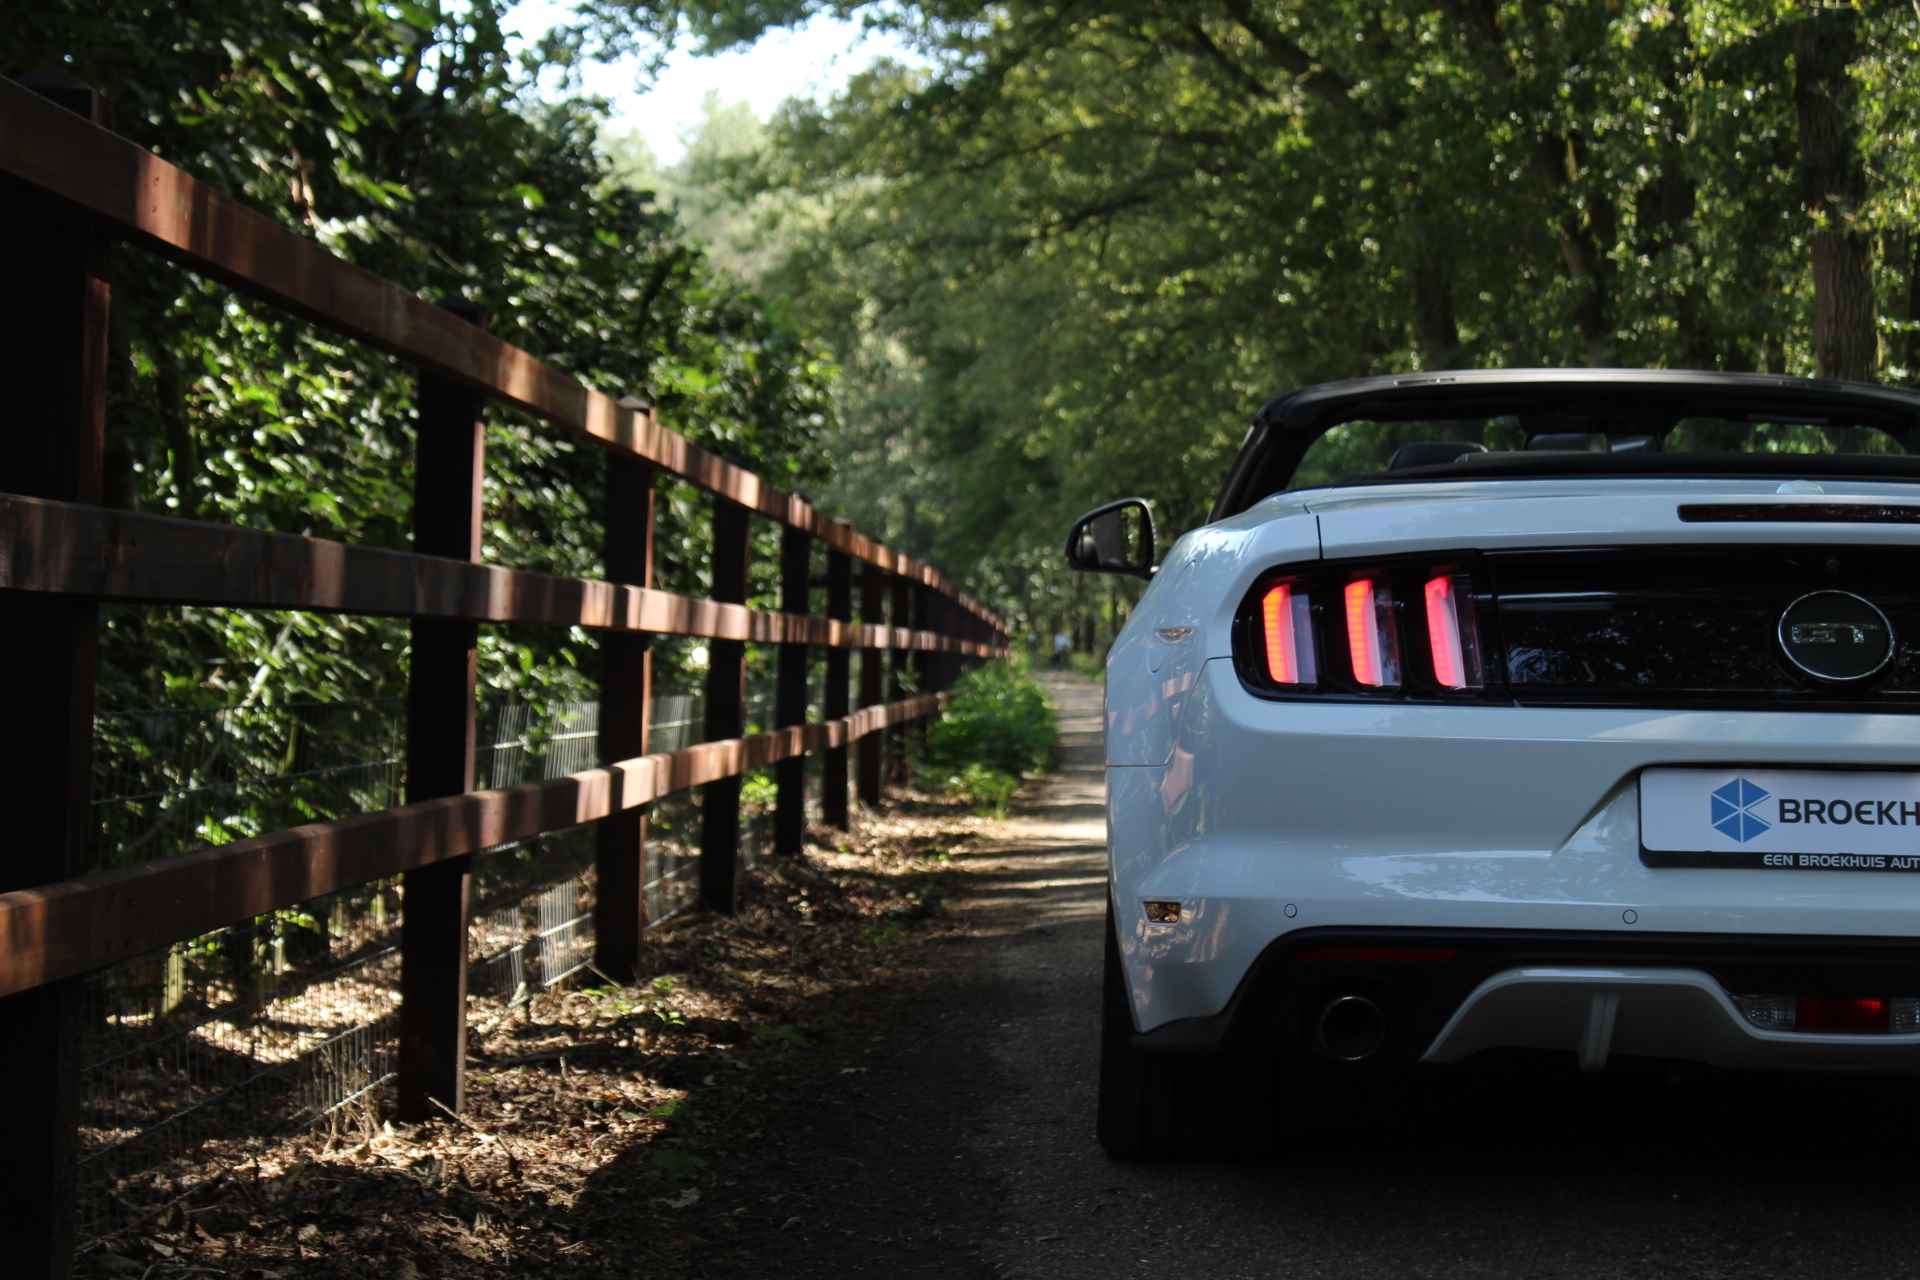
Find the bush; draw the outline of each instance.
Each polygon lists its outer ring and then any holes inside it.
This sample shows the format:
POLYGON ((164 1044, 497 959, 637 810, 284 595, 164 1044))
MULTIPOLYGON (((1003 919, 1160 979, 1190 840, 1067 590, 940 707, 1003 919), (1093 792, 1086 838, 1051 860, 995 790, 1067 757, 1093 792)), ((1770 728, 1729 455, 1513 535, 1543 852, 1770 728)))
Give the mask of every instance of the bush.
POLYGON ((1000 661, 971 671, 954 685, 954 700, 929 731, 923 766, 940 789, 996 813, 1003 813, 1023 775, 1044 768, 1050 761, 1057 735, 1052 709, 1031 673, 1000 661))
POLYGON ((1098 654, 1075 652, 1070 656, 1070 668, 1077 674, 1096 681, 1104 681, 1104 673, 1105 661, 1104 654, 1098 654))
POLYGON ((936 778, 943 792, 957 796, 976 809, 998 816, 1004 816, 1020 784, 1020 779, 1012 774, 977 763, 968 765, 958 773, 952 773, 936 778))

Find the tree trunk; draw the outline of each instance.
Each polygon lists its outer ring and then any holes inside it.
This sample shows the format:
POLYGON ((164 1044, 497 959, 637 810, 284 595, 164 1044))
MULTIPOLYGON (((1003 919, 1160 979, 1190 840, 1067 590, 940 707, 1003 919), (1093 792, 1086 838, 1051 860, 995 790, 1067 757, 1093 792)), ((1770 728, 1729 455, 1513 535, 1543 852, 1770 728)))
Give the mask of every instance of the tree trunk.
POLYGON ((1870 380, 1879 364, 1874 310, 1872 237, 1856 227, 1855 216, 1865 194, 1866 177, 1857 146, 1856 110, 1858 89, 1846 72, 1859 51, 1855 15, 1849 10, 1827 10, 1801 21, 1794 32, 1795 96, 1801 154, 1802 197, 1816 224, 1811 238, 1814 292, 1813 341, 1818 372, 1825 377, 1870 380))
POLYGON ((1909 383, 1920 385, 1920 229, 1910 229, 1904 236, 1906 255, 1906 281, 1905 320, 1907 325, 1902 362, 1905 368, 1905 377, 1909 383))
POLYGON ((1423 369, 1444 370, 1458 367, 1461 345, 1454 303, 1452 272, 1444 251, 1436 246, 1422 243, 1412 272, 1415 336, 1423 369))
POLYGON ((1562 205, 1557 228, 1563 266, 1567 274, 1579 283, 1580 291, 1573 306, 1573 318, 1581 339, 1588 365, 1609 366, 1616 357, 1612 292, 1614 269, 1608 255, 1617 235, 1617 221, 1610 192, 1589 189, 1584 213, 1575 200, 1585 176, 1584 141, 1579 134, 1543 134, 1535 140, 1534 169, 1545 192, 1562 205))
MULTIPOLYGON (((1698 186, 1692 166, 1699 147, 1686 116, 1674 110, 1660 112, 1652 127, 1657 130, 1658 169, 1634 196, 1637 252, 1668 279, 1664 299, 1675 328, 1675 339, 1663 354, 1676 368, 1749 368, 1752 362, 1739 353, 1737 341, 1728 352, 1716 337, 1714 319, 1704 305, 1698 266, 1699 255, 1683 253, 1697 244, 1698 186)), ((1646 37, 1665 71, 1662 81, 1673 102, 1687 100, 1686 70, 1698 64, 1685 23, 1674 23, 1646 37)))

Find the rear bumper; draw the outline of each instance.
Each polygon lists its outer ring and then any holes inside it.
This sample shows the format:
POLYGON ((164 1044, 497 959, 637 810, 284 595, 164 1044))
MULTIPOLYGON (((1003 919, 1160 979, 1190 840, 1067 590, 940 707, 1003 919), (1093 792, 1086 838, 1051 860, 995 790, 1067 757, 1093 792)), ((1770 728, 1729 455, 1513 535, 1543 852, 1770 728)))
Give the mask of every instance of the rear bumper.
MULTIPOLYGON (((1114 904, 1136 1028, 1144 1032, 1221 1013, 1268 946, 1308 930, 1454 930, 1490 936, 1547 931, 1594 936, 1620 948, 1663 937, 1738 945, 1751 940, 1900 939, 1920 931, 1920 876, 1891 873, 1647 866, 1640 857, 1639 776, 1653 766, 1807 766, 1911 768, 1920 757, 1920 715, 1330 704, 1264 701, 1245 692, 1227 660, 1208 660, 1168 712, 1174 726, 1169 763, 1108 768, 1108 810, 1114 904), (1169 927, 1145 920, 1143 899, 1180 902, 1181 921, 1169 927)), ((1110 672, 1109 700, 1126 696, 1110 672)), ((1126 719, 1125 707, 1109 708, 1111 724, 1126 719)))
POLYGON ((1733 993, 1920 995, 1920 943, 1908 938, 1720 940, 1647 936, 1626 941, 1606 934, 1375 930, 1307 930, 1275 943, 1263 953, 1225 1008, 1217 1014, 1175 1021, 1135 1037, 1140 1047, 1161 1052, 1209 1052, 1232 1048, 1297 1052, 1311 1044, 1317 1014, 1339 995, 1362 994, 1384 1010, 1389 1031, 1379 1058, 1388 1063, 1458 1064, 1483 1051, 1509 1049, 1564 1051, 1584 1069, 1597 1070, 1619 1059, 1665 1059, 1730 1068, 1910 1072, 1920 1070, 1920 1034, 1842 1034, 1762 1030, 1749 1023, 1733 1003, 1733 993))
POLYGON ((1687 969, 1527 968, 1497 974, 1472 992, 1421 1056, 1423 1062, 1454 1063, 1488 1049, 1519 1048, 1572 1051, 1583 1070, 1602 1070, 1613 1056, 1677 1059, 1721 1067, 1911 1072, 1920 1066, 1920 1034, 1841 1034, 1760 1030, 1748 1023, 1712 975, 1687 969))

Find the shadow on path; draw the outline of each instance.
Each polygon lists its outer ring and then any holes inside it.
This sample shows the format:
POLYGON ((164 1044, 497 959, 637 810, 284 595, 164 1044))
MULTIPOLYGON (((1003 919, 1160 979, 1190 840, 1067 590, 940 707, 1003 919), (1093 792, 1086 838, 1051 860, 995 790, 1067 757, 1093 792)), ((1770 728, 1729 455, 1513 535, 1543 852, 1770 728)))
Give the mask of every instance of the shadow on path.
MULTIPOLYGON (((1410 1092, 1405 1110, 1360 1132, 1314 1134, 1263 1158, 1123 1166, 1106 1160, 1092 1138, 1104 873, 1099 687, 1068 676, 1047 677, 1064 728, 1060 769, 1026 795, 993 844, 960 860, 948 883, 953 930, 938 939, 925 972, 908 976, 859 1060, 792 1084, 779 1119, 746 1157, 739 1190, 757 1219, 790 1221, 782 1231, 743 1236, 695 1275, 1125 1277, 1182 1273, 1214 1277, 1449 1276, 1907 1276, 1920 1245, 1910 1160, 1914 1116, 1903 1085, 1826 1079, 1444 1075, 1410 1092)), ((1282 1106, 1310 1115, 1315 1100, 1282 1096, 1282 1106)))

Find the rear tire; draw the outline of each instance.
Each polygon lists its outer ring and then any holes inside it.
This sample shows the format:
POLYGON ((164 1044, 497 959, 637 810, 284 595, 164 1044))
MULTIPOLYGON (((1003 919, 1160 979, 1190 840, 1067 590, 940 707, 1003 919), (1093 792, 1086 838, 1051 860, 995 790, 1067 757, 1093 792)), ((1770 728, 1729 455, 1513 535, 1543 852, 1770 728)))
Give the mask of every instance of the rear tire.
POLYGON ((1112 1158, 1123 1160, 1150 1159, 1168 1154, 1174 1144, 1174 1112, 1178 1100, 1170 1078, 1172 1064, 1162 1056, 1144 1052, 1133 1045, 1134 1027, 1122 968, 1113 906, 1109 895, 1106 918, 1096 1133, 1099 1143, 1112 1158))

